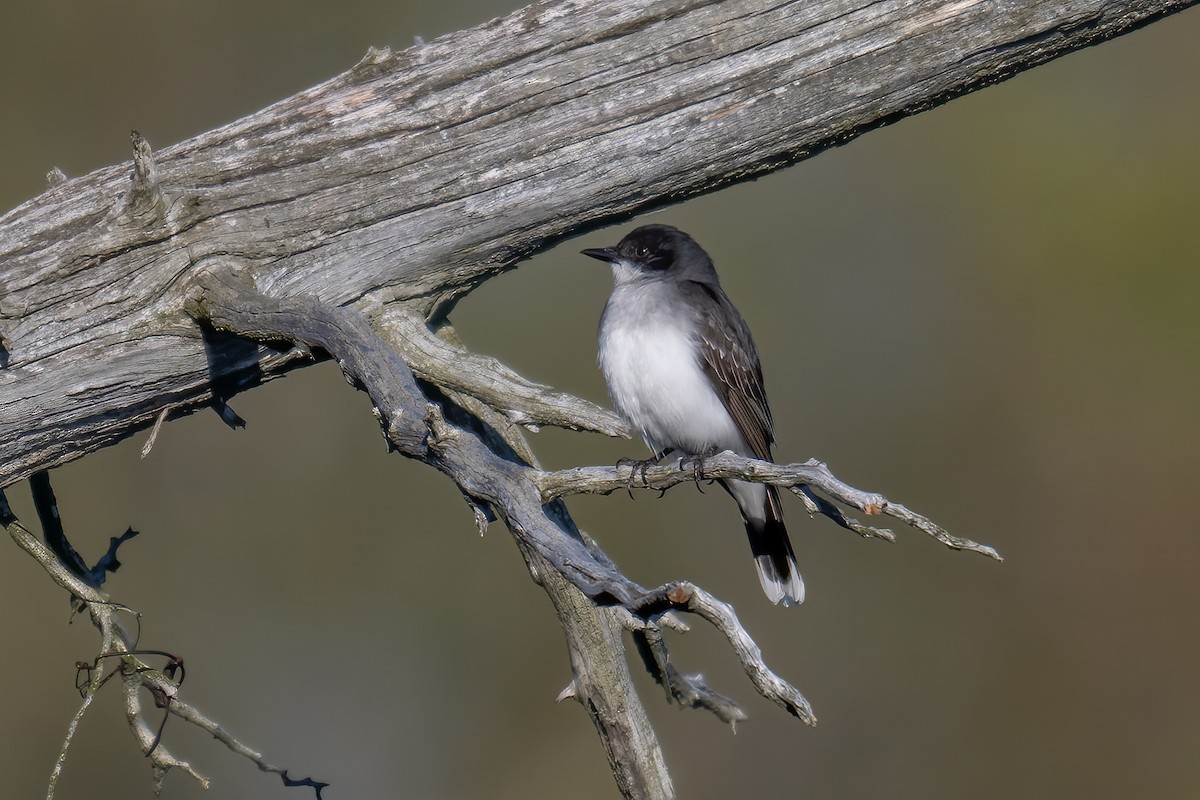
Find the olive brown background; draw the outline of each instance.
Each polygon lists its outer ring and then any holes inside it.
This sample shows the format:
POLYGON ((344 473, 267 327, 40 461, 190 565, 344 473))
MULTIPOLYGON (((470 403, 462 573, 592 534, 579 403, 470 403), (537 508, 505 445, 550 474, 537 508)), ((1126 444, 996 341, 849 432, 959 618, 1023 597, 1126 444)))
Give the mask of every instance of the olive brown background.
MULTIPOLYGON (((704 625, 672 641, 678 665, 741 700, 751 717, 733 733, 708 715, 671 708, 641 674, 637 678, 682 797, 949 798, 1200 797, 1200 713, 1196 512, 1200 333, 1200 196, 1200 12, 1193 10, 873 133, 789 169, 652 215, 696 235, 755 332, 776 417, 780 460, 822 459, 851 484, 881 492, 1003 552, 1005 564, 946 550, 917 532, 897 528, 898 544, 865 541, 787 506, 810 597, 800 609, 773 608, 761 597, 734 505, 719 491, 572 499, 575 517, 639 583, 689 577, 733 602, 772 666, 811 698, 821 723, 810 730, 754 694, 724 646, 704 625)), ((592 725, 578 705, 552 702, 570 676, 561 633, 501 524, 480 538, 456 489, 435 471, 386 453, 366 400, 323 364, 234 399, 249 428, 233 433, 209 412, 168 424, 147 460, 139 459, 142 435, 54 472, 67 530, 90 559, 129 524, 141 531, 109 585, 115 599, 143 611, 143 643, 185 656, 187 697, 276 763, 332 783, 325 798, 610 798, 616 793, 592 725)), ((137 127, 159 148, 244 115, 349 68, 371 45, 400 47, 515 10, 513 2, 6 3, 0 11, 0 210, 37 195, 51 166, 73 175, 129 158, 128 130, 137 127)), ((68 626, 67 600, 17 548, 0 543, 0 770, 5 798, 39 797, 75 707, 74 661, 93 656, 97 637, 85 622, 68 626)), ((467 342, 540 381, 604 402, 593 337, 611 277, 577 250, 614 243, 635 221, 571 241, 482 286, 453 315, 467 342)), ((83 720, 59 797, 151 797, 148 763, 133 746, 111 686, 83 720)), ((177 721, 167 726, 166 742, 214 781, 207 795, 180 774, 167 778, 167 798, 302 797, 177 721)), ((643 455, 641 444, 548 430, 532 438, 543 461, 557 467, 643 455)), ((9 489, 18 513, 34 523, 26 487, 9 489)))

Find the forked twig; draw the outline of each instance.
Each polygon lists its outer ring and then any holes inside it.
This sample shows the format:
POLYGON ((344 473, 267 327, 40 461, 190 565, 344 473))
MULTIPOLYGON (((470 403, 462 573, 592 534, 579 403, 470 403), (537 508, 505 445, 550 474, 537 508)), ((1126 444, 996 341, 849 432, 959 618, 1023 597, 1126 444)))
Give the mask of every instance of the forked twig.
POLYGON ((152 728, 141 705, 139 690, 145 687, 155 699, 156 706, 211 733, 233 751, 249 759, 260 769, 278 774, 286 785, 312 787, 320 800, 323 784, 309 779, 293 780, 285 770, 269 764, 257 753, 226 732, 214 721, 177 697, 179 682, 172 680, 177 673, 181 681, 184 675, 182 659, 160 650, 137 650, 137 637, 129 634, 115 615, 130 609, 110 600, 107 594, 66 565, 44 544, 22 524, 12 511, 4 492, 0 489, 0 523, 16 544, 39 563, 59 586, 67 590, 87 611, 93 624, 100 633, 100 654, 93 661, 77 663, 77 671, 87 679, 78 687, 84 699, 72 720, 48 781, 47 800, 53 800, 66 758, 79 724, 91 704, 97 690, 115 675, 120 675, 124 693, 126 714, 132 733, 151 762, 156 790, 160 789, 168 771, 179 768, 207 789, 208 780, 186 762, 174 756, 160 740, 166 715, 152 728), (165 656, 169 659, 164 669, 159 670, 139 659, 138 654, 165 656), (105 663, 118 658, 121 665, 109 675, 105 675, 105 663))

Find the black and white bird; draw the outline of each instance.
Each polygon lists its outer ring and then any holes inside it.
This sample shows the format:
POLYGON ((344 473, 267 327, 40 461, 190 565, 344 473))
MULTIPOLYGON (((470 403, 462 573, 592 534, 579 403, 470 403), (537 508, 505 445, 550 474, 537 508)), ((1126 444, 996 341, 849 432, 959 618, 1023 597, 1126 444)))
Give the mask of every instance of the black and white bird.
MULTIPOLYGON (((612 401, 618 411, 643 438, 658 460, 671 452, 684 456, 702 456, 726 450, 745 456, 772 461, 773 423, 764 388, 759 358, 747 324, 722 289, 711 258, 688 234, 667 225, 647 225, 633 230, 614 247, 583 250, 583 254, 610 263, 615 283, 599 325, 599 359, 612 401)), ((774 486, 733 480, 720 482, 739 505, 763 590, 773 603, 798 604, 804 600, 804 587, 783 519, 778 490, 774 486)))

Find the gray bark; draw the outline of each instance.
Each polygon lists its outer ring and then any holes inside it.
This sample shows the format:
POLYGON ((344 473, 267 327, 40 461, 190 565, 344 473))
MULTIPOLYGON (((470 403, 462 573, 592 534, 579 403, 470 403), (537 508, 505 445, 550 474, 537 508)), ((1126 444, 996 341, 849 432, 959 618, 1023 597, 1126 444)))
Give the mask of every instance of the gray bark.
MULTIPOLYGON (((93 451, 151 425, 161 410, 191 411, 209 402, 213 390, 204 345, 181 307, 196 269, 215 256, 235 255, 251 268, 258 286, 275 295, 308 293, 327 303, 370 308, 401 301, 428 318, 489 277, 570 235, 658 206, 769 172, 891 121, 1187 7, 1195 0, 1029 0, 1021 3, 974 0, 759 2, 587 2, 538 3, 499 20, 394 54, 373 51, 354 70, 210 133, 138 159, 62 182, 0 218, 0 391, 0 487, 93 451)), ((294 359, 227 348, 217 360, 221 377, 239 389, 281 373, 294 359)))

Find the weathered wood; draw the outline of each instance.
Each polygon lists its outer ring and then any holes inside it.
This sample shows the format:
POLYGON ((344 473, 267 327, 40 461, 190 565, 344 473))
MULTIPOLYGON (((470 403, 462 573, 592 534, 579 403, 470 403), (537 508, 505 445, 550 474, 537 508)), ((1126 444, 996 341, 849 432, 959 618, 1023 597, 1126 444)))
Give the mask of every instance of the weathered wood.
MULTIPOLYGON (((638 598, 646 592, 628 579, 579 533, 561 501, 543 501, 535 476, 541 473, 518 428, 502 413, 473 398, 425 383, 423 391, 392 345, 373 330, 357 309, 320 304, 307 295, 282 299, 263 296, 247 285, 233 264, 200 276, 198 297, 188 304, 188 311, 204 324, 266 342, 285 340, 310 348, 322 348, 337 360, 347 378, 369 394, 388 445, 411 457, 430 463, 454 479, 484 521, 491 512, 504 518, 533 576, 550 597, 566 636, 572 669, 572 694, 586 708, 598 731, 622 796, 644 800, 667 800, 675 795, 658 741, 635 692, 625 659, 617 610, 598 608, 592 601, 598 597, 638 598)), ((388 333, 409 330, 393 313, 388 333)), ((781 680, 778 689, 800 693, 781 680)))
MULTIPOLYGON (((814 0, 802 3, 677 1, 642 3, 577 1, 538 3, 503 19, 394 54, 375 50, 349 72, 236 122, 151 155, 135 135, 136 161, 60 182, 0 219, 0 487, 107 445, 151 425, 166 407, 178 415, 205 405, 211 397, 209 361, 234 390, 270 378, 296 363, 293 354, 230 345, 208 352, 182 307, 193 275, 209 259, 236 255, 261 291, 278 295, 310 294, 327 303, 355 305, 368 314, 384 302, 407 301, 420 315, 435 315, 480 282, 565 237, 622 217, 769 172, 904 116, 1189 6, 1196 0, 885 0, 814 0)), ((561 424, 562 416, 531 409, 511 409, 531 424, 561 424)))

